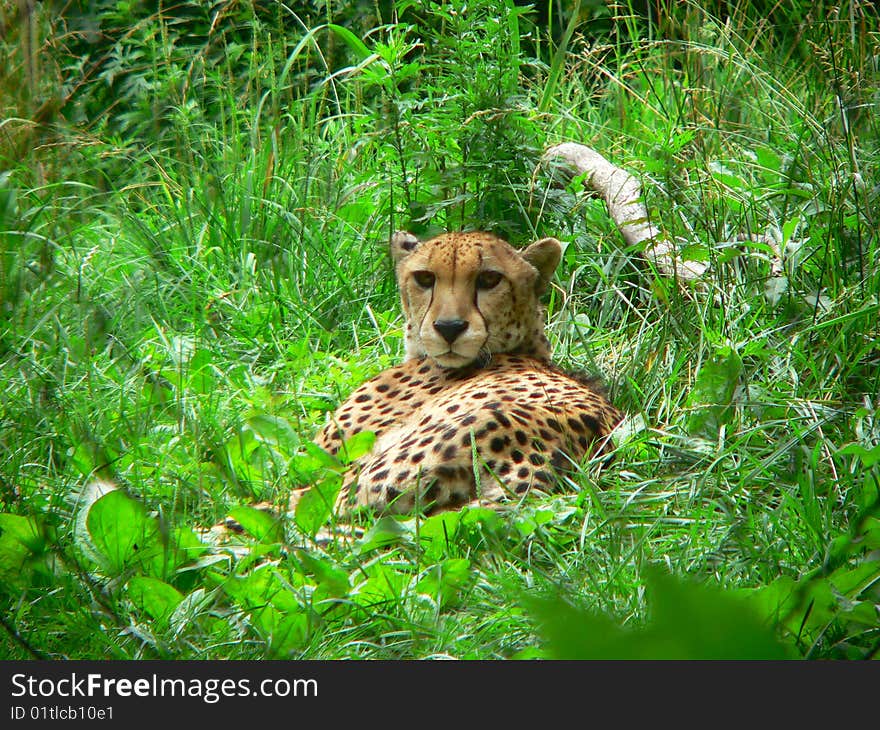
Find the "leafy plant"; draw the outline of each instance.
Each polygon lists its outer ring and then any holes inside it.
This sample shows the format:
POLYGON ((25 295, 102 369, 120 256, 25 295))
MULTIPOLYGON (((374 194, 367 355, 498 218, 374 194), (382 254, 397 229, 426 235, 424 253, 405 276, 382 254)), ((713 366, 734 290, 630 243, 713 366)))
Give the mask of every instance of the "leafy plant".
POLYGON ((561 599, 528 599, 527 603, 538 620, 541 633, 546 637, 548 657, 560 659, 785 659, 793 656, 774 636, 772 629, 741 599, 731 597, 716 589, 691 584, 674 579, 658 569, 652 569, 645 578, 651 618, 645 627, 633 630, 622 628, 608 618, 575 608, 561 599))

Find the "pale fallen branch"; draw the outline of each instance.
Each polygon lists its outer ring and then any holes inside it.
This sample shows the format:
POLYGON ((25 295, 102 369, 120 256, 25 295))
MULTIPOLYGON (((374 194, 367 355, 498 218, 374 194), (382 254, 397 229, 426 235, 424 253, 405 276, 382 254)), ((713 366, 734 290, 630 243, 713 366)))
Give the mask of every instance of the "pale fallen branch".
POLYGON ((708 266, 700 262, 683 260, 677 253, 675 244, 663 237, 659 230, 651 223, 647 210, 642 200, 641 187, 636 177, 611 163, 593 149, 579 143, 564 143, 548 148, 543 157, 545 163, 558 158, 585 176, 584 185, 603 196, 610 216, 630 246, 642 249, 644 257, 663 275, 672 277, 681 282, 689 282, 699 279, 705 272, 708 266))

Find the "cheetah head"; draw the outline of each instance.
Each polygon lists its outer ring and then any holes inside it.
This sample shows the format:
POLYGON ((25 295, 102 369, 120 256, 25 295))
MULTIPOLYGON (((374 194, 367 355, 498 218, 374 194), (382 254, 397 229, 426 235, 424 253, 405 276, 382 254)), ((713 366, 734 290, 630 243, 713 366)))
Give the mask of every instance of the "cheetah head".
POLYGON ((495 353, 519 353, 549 360, 549 345, 544 334, 544 313, 539 300, 560 260, 562 247, 555 238, 543 238, 519 252, 497 236, 485 232, 449 233, 421 242, 412 233, 397 232, 392 238, 391 247, 406 325, 405 340, 407 360, 427 356, 443 368, 460 368, 485 359, 495 353))

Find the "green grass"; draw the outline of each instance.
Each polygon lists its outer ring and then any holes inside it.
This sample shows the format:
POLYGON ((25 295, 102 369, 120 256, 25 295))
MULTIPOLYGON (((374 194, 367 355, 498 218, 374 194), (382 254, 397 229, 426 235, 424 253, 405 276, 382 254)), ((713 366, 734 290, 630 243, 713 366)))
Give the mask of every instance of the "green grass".
POLYGON ((878 471, 880 460, 880 266, 878 262, 878 25, 858 3, 773 9, 742 0, 726 20, 689 3, 650 21, 627 7, 584 3, 555 39, 511 4, 451 2, 380 17, 345 2, 329 17, 245 4, 213 19, 197 3, 132 22, 104 7, 105 44, 80 45, 83 16, 12 18, 1 46, 11 60, 0 83, 0 589, 3 657, 236 658, 634 656, 780 656, 847 659, 876 655, 880 633, 878 471), (362 381, 402 358, 401 322, 385 242, 395 227, 423 233, 458 227, 490 227, 518 245, 552 234, 568 244, 549 302, 549 330, 559 364, 602 374, 615 403, 630 416, 613 463, 590 463, 557 497, 527 501, 502 515, 474 510, 423 519, 364 518, 362 540, 314 541, 312 528, 239 510, 247 551, 203 548, 197 531, 258 499, 283 504, 291 487, 311 482, 333 489, 337 475, 307 444, 328 413, 362 381), (711 267, 703 286, 686 290, 656 276, 623 244, 601 201, 586 197, 577 181, 561 188, 538 164, 542 149, 563 140, 584 142, 641 177, 649 207, 664 232, 711 267), (46 52, 24 87, 17 81, 25 60, 14 43, 30 21, 46 52), (770 236, 784 252, 784 277, 771 279, 770 246, 739 235, 770 236), (122 487, 85 510, 82 495, 102 480, 122 487))

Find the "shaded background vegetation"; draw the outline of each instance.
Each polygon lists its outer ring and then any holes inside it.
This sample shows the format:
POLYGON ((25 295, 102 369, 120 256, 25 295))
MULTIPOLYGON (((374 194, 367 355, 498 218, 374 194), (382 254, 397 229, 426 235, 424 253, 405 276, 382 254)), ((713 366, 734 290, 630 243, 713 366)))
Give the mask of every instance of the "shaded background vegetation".
POLYGON ((644 645, 675 656, 752 655, 874 657, 878 644, 878 291, 878 25, 874 3, 679 3, 313 2, 95 2, 3 3, 0 18, 0 551, 5 656, 151 657, 364 656, 628 656, 644 645), (256 498, 281 502, 293 484, 333 481, 336 472, 307 446, 316 426, 355 385, 401 357, 400 323, 384 243, 396 227, 422 232, 477 227, 496 230, 518 245, 552 233, 568 244, 550 304, 550 331, 560 363, 604 374, 616 402, 633 417, 614 466, 591 464, 563 496, 522 505, 503 519, 476 511, 423 521, 367 520, 361 542, 315 541, 316 520, 274 522, 243 507, 256 498), (625 251, 601 203, 584 197, 577 181, 561 187, 537 165, 542 149, 563 139, 585 142, 642 177, 650 210, 690 257, 712 265, 707 288, 688 293, 638 266, 638 251, 625 251), (234 509, 251 551, 204 549, 197 532, 234 509), (725 587, 730 595, 652 574, 656 562, 674 574, 725 587), (784 252, 785 274, 771 277, 772 245, 784 252), (122 488, 104 498, 84 487, 104 480, 122 488), (728 630, 733 616, 749 610, 755 621, 728 630))

